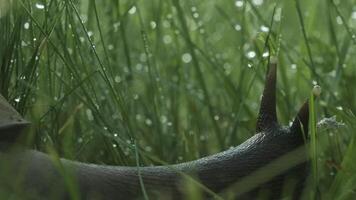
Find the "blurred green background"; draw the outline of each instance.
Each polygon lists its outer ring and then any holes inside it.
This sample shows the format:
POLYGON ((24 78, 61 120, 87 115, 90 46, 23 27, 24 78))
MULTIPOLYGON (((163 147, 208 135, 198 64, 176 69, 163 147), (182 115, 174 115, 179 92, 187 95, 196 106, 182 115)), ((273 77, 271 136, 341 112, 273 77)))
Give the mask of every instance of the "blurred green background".
POLYGON ((321 85, 322 93, 316 102, 317 121, 326 117, 337 116, 323 129, 317 131, 317 179, 320 198, 347 199, 356 195, 356 165, 352 159, 356 154, 355 143, 356 113, 356 58, 356 1, 327 0, 311 1, 304 0, 284 1, 246 0, 229 1, 127 0, 96 1, 52 0, 0 0, 0 91, 33 125, 31 129, 32 137, 31 147, 45 151, 51 146, 63 157, 88 162, 118 165, 135 165, 135 149, 139 150, 142 165, 159 164, 157 160, 167 163, 176 163, 196 159, 238 145, 254 134, 256 119, 268 61, 271 55, 278 58, 277 109, 279 121, 287 126, 293 119, 298 109, 309 96, 314 84, 321 85), (341 128, 337 123, 345 123, 341 128))

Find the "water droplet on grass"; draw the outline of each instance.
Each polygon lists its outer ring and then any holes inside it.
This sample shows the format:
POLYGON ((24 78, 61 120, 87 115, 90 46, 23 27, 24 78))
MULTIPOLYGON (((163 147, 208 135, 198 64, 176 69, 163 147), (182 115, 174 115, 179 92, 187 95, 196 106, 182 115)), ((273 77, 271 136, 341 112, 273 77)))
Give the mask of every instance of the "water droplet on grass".
POLYGON ((164 35, 163 38, 163 42, 166 44, 168 44, 172 42, 172 39, 170 35, 164 35))
POLYGON ((256 55, 257 54, 253 51, 249 51, 246 55, 249 59, 251 59, 255 57, 256 55))
POLYGON ((36 2, 35 6, 37 9, 42 10, 46 7, 42 4, 38 3, 37 4, 36 2))
POLYGON ((135 14, 137 9, 136 6, 134 6, 131 8, 129 8, 131 9, 127 12, 132 15, 133 14, 135 14))
POLYGON ((269 32, 269 27, 262 25, 260 28, 262 32, 269 32))
POLYGON ((24 22, 24 27, 25 29, 29 29, 30 25, 29 21, 28 23, 27 21, 25 24, 24 22))
POLYGON ((262 5, 264 1, 262 0, 252 0, 252 3, 257 6, 258 6, 262 5))
POLYGON ((120 76, 115 76, 114 80, 116 83, 120 83, 122 80, 120 76))
POLYGON ((241 25, 237 24, 234 26, 234 28, 236 31, 240 31, 241 29, 241 25))
POLYGON ((94 119, 92 112, 90 109, 87 109, 86 112, 87 117, 89 121, 93 121, 94 119))
POLYGON ((152 122, 148 117, 145 121, 146 125, 151 126, 152 124, 152 122))
POLYGON ((185 63, 190 63, 192 59, 192 58, 191 54, 187 53, 184 53, 182 56, 182 61, 185 63))
POLYGON ((241 0, 237 0, 236 2, 235 0, 235 6, 239 8, 241 8, 244 4, 245 3, 241 0))

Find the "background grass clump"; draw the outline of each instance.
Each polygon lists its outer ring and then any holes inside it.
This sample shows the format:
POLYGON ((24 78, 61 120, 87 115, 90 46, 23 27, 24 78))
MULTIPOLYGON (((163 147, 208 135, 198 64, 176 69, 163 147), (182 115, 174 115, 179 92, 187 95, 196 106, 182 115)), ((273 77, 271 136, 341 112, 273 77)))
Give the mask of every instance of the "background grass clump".
POLYGON ((119 1, 31 0, 0 0, 0 92, 28 119, 33 122, 31 147, 44 151, 50 147, 56 150, 60 156, 81 161, 117 165, 136 165, 136 149, 142 165, 159 164, 157 160, 174 163, 196 159, 238 145, 254 133, 257 113, 269 56, 276 56, 279 62, 278 75, 278 116, 281 123, 288 125, 304 100, 308 97, 313 86, 319 84, 324 92, 315 103, 316 120, 336 115, 336 121, 346 123, 342 128, 317 130, 315 147, 317 155, 315 159, 317 195, 323 199, 349 199, 356 194, 356 167, 352 158, 356 155, 355 141, 356 119, 356 89, 353 82, 356 78, 356 33, 356 1, 309 1, 305 0, 285 1, 244 0, 230 1, 145 1, 123 0, 119 1))

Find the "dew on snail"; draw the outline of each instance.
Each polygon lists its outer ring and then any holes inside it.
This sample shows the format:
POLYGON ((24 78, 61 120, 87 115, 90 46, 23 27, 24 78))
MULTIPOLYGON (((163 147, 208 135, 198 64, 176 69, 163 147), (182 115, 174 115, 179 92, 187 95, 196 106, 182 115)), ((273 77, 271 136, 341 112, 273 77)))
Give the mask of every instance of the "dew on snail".
POLYGON ((117 75, 118 76, 115 76, 114 80, 116 83, 120 83, 122 81, 121 77, 117 75))
POLYGON ((235 24, 234 29, 237 31, 241 31, 242 28, 240 24, 235 24))

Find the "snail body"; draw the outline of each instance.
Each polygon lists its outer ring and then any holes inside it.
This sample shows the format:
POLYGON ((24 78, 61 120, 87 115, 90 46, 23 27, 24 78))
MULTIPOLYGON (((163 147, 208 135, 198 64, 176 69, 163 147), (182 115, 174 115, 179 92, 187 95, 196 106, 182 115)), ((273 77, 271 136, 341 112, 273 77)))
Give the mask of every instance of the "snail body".
MULTIPOLYGON (((275 97, 276 83, 276 64, 272 62, 268 71, 256 128, 256 134, 238 146, 222 152, 196 160, 179 164, 166 166, 133 167, 100 165, 84 163, 63 159, 55 160, 49 155, 33 150, 19 150, 11 153, 6 150, 0 150, 0 161, 5 164, 0 166, 6 168, 5 173, 0 173, 0 187, 11 187, 11 180, 15 177, 22 177, 19 182, 23 191, 34 195, 38 198, 47 199, 72 199, 73 195, 81 199, 101 199, 105 200, 116 199, 140 199, 146 190, 148 196, 155 195, 167 199, 184 199, 186 181, 185 176, 191 176, 208 190, 203 190, 206 197, 214 197, 213 193, 222 193, 230 187, 268 165, 282 156, 304 145, 303 133, 308 133, 308 102, 304 103, 291 127, 283 127, 278 124, 276 114, 276 101, 275 97), (68 182, 73 183, 72 187, 68 187, 68 182)), ((278 174, 272 176, 271 179, 265 180, 260 176, 251 179, 248 183, 253 185, 250 189, 237 195, 237 199, 252 199, 257 198, 261 191, 267 191, 265 196, 269 199, 278 199, 282 197, 282 191, 286 181, 290 179, 296 180, 290 195, 294 200, 299 198, 308 169, 307 156, 302 153, 300 157, 304 157, 301 161, 278 174)), ((11 120, 0 124, 0 135, 19 134, 20 130, 27 123, 19 123, 11 126, 11 132, 5 125, 11 120), (16 133, 16 126, 19 130, 16 133)), ((0 146, 5 146, 11 142, 0 138, 0 146)), ((6 116, 0 106, 0 117, 6 116)), ((10 112, 16 112, 13 108, 10 112)))

